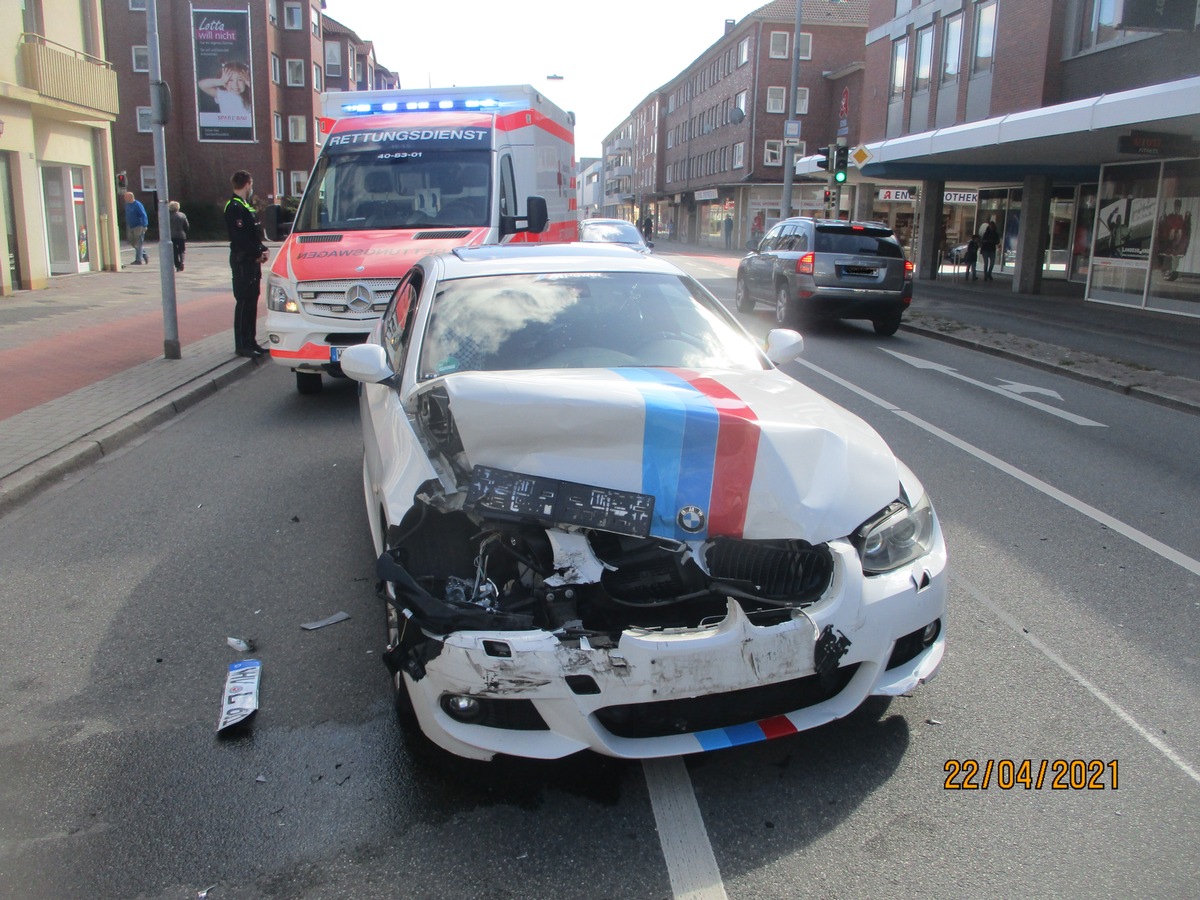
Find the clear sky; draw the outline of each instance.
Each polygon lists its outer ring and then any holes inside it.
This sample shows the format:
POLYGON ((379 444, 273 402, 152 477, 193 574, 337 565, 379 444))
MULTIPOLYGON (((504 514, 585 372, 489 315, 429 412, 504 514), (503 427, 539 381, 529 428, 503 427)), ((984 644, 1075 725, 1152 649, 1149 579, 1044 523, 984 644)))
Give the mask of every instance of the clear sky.
POLYGON ((326 0, 326 13, 374 44, 377 61, 399 75, 401 87, 531 84, 555 104, 576 113, 576 158, 600 156, 602 140, 653 90, 672 78, 723 35, 725 19, 738 20, 766 4, 767 0, 648 0, 607 4, 569 0, 470 0, 384 3, 379 0, 326 0), (563 80, 547 80, 548 75, 561 75, 563 80))

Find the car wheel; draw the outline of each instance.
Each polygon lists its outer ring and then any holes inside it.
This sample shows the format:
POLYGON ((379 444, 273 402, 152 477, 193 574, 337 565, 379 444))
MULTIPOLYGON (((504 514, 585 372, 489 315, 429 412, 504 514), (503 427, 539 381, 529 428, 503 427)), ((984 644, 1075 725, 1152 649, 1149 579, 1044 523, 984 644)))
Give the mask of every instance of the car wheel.
POLYGON ((755 306, 755 302, 749 293, 745 278, 742 276, 737 277, 736 292, 736 306, 739 312, 746 313, 752 312, 755 306))
POLYGON ((319 393, 322 389, 322 377, 320 373, 300 372, 296 372, 296 384, 298 392, 305 395, 310 395, 319 393))
POLYGON ((898 312, 884 317, 878 318, 873 320, 874 329, 876 334, 882 336, 892 336, 897 332, 901 323, 901 313, 898 312))
POLYGON ((779 286, 777 293, 775 311, 777 324, 781 327, 786 327, 790 325, 794 317, 794 312, 790 297, 790 293, 786 284, 779 286))

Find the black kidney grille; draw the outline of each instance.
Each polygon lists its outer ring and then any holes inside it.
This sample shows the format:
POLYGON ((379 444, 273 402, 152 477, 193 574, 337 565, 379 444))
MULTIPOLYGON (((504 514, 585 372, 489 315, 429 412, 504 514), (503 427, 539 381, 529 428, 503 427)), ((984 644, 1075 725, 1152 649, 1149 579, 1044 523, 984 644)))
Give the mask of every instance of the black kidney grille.
POLYGON ((832 578, 832 557, 824 545, 814 547, 801 543, 785 544, 729 540, 718 540, 707 550, 706 561, 709 572, 714 579, 744 582, 754 585, 757 593, 772 598, 785 598, 810 602, 820 597, 828 587, 832 578))

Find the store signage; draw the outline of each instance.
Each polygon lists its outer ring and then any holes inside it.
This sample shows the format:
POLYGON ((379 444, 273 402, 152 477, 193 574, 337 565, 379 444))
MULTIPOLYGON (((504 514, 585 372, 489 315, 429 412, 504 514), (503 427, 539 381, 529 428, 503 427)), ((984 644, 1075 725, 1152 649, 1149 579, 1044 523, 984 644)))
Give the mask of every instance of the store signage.
MULTIPOLYGON (((884 202, 913 202, 916 198, 915 192, 907 188, 884 188, 877 191, 877 200, 884 202)), ((946 190, 943 194, 943 204, 974 204, 978 202, 978 193, 973 191, 946 190)))
POLYGON ((974 204, 978 202, 978 193, 971 191, 954 191, 948 190, 944 192, 944 203, 949 204, 974 204))
POLYGON ((912 202, 912 197, 908 188, 886 188, 878 191, 877 199, 886 202, 912 202))
POLYGON ((705 189, 695 191, 694 196, 695 201, 710 201, 718 199, 718 189, 705 189))
POLYGON ((1143 131, 1133 131, 1128 135, 1118 137, 1118 153, 1154 157, 1195 156, 1200 154, 1200 143, 1185 135, 1143 131))

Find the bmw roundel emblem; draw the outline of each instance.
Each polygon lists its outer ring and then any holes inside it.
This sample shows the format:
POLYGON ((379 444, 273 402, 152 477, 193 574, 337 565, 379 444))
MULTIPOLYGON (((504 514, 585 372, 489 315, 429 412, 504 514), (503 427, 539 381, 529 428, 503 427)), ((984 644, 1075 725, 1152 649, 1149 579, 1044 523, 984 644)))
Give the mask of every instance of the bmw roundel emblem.
POLYGON ((693 506, 687 506, 680 509, 677 515, 677 523, 683 530, 689 533, 697 533, 703 530, 705 525, 705 517, 703 512, 699 507, 693 506))

